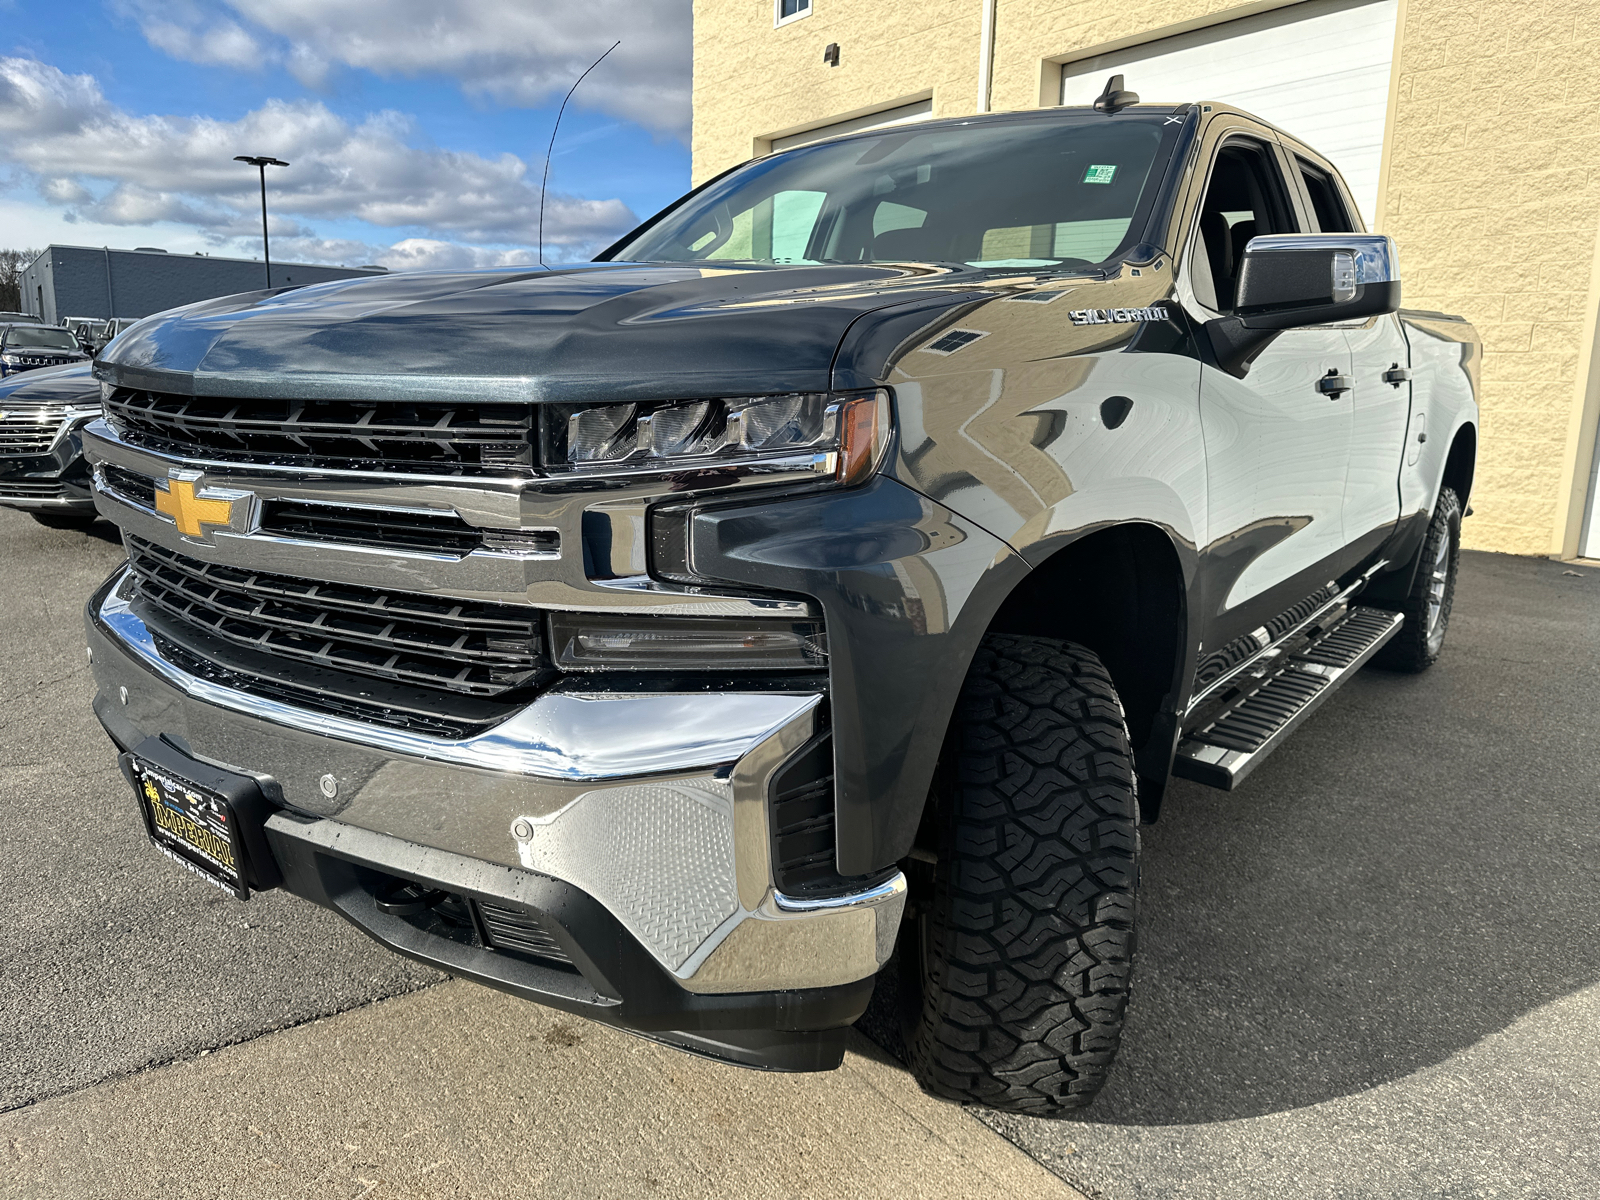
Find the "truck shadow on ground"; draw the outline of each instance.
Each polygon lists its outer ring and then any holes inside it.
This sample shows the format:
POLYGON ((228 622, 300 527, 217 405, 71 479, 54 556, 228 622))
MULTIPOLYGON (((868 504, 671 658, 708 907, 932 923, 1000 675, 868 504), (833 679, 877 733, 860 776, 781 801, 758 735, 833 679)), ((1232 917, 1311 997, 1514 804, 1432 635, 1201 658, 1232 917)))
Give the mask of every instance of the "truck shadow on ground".
MULTIPOLYGON (((1156 1126, 1237 1119, 1302 1107, 1402 1079, 1494 1034, 1540 1006, 1600 980, 1600 891, 1592 885, 1600 831, 1594 771, 1594 714, 1600 710, 1600 571, 1563 579, 1560 564, 1482 555, 1468 557, 1449 648, 1434 669, 1419 677, 1367 670, 1335 697, 1238 791, 1226 794, 1180 781, 1170 787, 1159 823, 1146 828, 1135 995, 1112 1082, 1081 1119, 1100 1124, 1156 1126)), ((863 1031, 894 1052, 887 993, 863 1022, 863 1031)))

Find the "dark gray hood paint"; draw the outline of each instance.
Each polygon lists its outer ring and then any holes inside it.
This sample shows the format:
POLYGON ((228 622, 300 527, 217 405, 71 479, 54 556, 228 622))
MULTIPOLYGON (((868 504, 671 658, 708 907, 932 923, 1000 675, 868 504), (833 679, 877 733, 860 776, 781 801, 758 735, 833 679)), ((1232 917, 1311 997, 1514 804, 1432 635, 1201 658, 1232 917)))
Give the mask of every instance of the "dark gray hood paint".
POLYGON ((259 292, 207 301, 147 319, 124 333, 96 366, 100 378, 122 385, 193 394, 381 399, 455 392, 477 400, 537 401, 684 397, 830 388, 834 356, 846 331, 864 312, 920 301, 924 310, 971 299, 984 274, 940 265, 781 266, 597 263, 556 271, 501 270, 463 273, 418 273, 339 281, 279 292, 259 292))

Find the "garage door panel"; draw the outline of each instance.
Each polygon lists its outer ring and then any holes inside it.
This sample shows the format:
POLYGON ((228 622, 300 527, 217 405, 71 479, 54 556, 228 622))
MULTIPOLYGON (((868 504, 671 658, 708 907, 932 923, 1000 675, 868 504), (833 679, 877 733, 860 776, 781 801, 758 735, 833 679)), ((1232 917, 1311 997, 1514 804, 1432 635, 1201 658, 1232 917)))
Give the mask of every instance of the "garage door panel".
POLYGON ((1308 0, 1276 10, 1066 64, 1063 73, 1062 103, 1090 104, 1111 74, 1124 73, 1128 87, 1148 102, 1185 102, 1204 98, 1236 105, 1280 127, 1328 157, 1339 168, 1369 224, 1374 216, 1390 82, 1397 0, 1308 0))

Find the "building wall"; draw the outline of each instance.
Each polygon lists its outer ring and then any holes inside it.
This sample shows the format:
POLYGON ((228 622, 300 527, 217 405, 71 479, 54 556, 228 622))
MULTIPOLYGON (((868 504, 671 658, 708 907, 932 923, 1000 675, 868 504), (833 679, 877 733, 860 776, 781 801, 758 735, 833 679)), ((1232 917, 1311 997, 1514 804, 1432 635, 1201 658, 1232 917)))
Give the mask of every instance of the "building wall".
MULTIPOLYGON (((1401 0, 1378 229, 1395 237, 1400 250, 1407 306, 1459 313, 1477 325, 1485 341, 1479 474, 1464 541, 1468 546, 1525 554, 1574 554, 1587 499, 1600 407, 1600 257, 1600 70, 1600 8, 1557 0, 1401 0)), ((982 0, 816 0, 813 15, 775 30, 767 0, 695 0, 694 164, 696 182, 765 150, 770 138, 931 95, 935 117, 977 112, 982 0), (841 44, 840 67, 824 65, 821 52, 830 41, 841 44)), ((1053 104, 1059 94, 1060 62, 1283 6, 1284 0, 1242 4, 1213 0, 997 0, 990 105, 996 111, 1053 104)))
POLYGON ((816 0, 813 14, 774 30, 771 0, 695 0, 693 177, 697 183, 768 148, 767 141, 815 125, 932 96, 934 117, 965 115, 975 109, 981 9, 976 0, 929 0, 914 4, 899 0, 816 0), (824 64, 823 51, 830 42, 842 46, 839 67, 824 64))
MULTIPOLYGON (((68 317, 141 317, 205 299, 262 289, 266 284, 263 263, 250 260, 141 251, 51 245, 22 274, 23 305, 52 323, 68 317)), ((272 267, 273 286, 293 286, 380 273, 373 270, 275 262, 272 267)))

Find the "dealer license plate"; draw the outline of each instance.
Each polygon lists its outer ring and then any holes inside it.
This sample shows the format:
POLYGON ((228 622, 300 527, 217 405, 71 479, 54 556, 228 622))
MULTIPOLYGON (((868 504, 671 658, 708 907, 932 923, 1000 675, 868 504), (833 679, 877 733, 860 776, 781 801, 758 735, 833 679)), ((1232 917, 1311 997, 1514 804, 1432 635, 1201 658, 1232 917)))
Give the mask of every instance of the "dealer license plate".
POLYGON ((250 895, 244 877, 242 840, 236 817, 228 801, 219 795, 177 779, 150 764, 134 759, 133 766, 139 796, 151 840, 159 850, 216 886, 243 900, 250 895))

